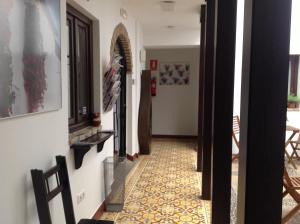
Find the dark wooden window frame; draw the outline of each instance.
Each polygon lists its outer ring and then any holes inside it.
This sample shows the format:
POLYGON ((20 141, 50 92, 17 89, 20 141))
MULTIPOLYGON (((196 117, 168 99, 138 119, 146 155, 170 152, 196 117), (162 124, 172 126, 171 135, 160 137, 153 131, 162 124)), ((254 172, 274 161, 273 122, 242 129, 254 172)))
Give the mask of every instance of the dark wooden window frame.
POLYGON ((71 116, 69 119, 69 130, 72 132, 91 125, 92 121, 92 117, 93 107, 92 103, 93 101, 93 71, 93 67, 92 60, 93 62, 92 29, 92 21, 71 6, 67 4, 67 24, 72 29, 69 29, 69 33, 70 37, 69 41, 70 53, 70 83, 69 81, 70 89, 70 107, 71 116), (80 24, 86 26, 88 35, 87 41, 84 43, 87 47, 87 56, 86 60, 87 70, 87 75, 88 77, 86 89, 88 90, 87 97, 87 113, 85 117, 80 114, 79 99, 80 95, 78 86, 81 84, 78 79, 79 74, 77 72, 79 64, 76 57, 78 46, 77 48, 78 28, 77 28, 80 24))

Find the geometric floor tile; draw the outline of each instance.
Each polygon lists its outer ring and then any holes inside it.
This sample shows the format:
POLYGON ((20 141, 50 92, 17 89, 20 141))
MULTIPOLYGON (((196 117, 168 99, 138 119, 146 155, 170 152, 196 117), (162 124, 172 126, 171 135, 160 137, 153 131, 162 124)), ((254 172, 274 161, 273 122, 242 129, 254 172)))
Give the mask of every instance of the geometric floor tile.
POLYGON ((197 224, 199 223, 208 224, 210 219, 210 202, 204 201, 198 198, 201 195, 200 188, 201 175, 196 172, 196 158, 197 154, 195 150, 195 142, 188 140, 166 139, 154 139, 152 143, 152 152, 150 156, 141 156, 137 165, 127 178, 125 198, 125 205, 123 211, 118 213, 104 213, 101 219, 114 221, 118 224, 148 224, 152 223, 175 224, 197 224))

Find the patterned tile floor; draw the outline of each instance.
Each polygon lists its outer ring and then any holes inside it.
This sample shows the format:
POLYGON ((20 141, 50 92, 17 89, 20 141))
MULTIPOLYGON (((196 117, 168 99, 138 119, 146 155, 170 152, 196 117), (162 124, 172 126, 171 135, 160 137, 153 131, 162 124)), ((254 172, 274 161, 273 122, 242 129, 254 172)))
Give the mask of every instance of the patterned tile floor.
POLYGON ((201 175, 195 171, 196 167, 196 158, 195 143, 191 141, 185 140, 155 139, 152 144, 152 154, 149 156, 142 156, 135 169, 128 176, 126 185, 125 204, 123 211, 119 213, 104 213, 101 219, 109 220, 113 220, 118 224, 148 224, 152 223, 175 224, 194 224, 199 223, 208 224, 209 216, 210 202, 199 200, 200 190, 200 179, 201 175))

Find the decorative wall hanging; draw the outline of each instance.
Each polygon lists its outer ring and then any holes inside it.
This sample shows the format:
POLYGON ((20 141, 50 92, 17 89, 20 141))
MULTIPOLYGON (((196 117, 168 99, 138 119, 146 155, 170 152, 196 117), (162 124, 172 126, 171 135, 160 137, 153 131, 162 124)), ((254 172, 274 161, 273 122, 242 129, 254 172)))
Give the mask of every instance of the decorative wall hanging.
POLYGON ((120 72, 120 68, 123 67, 120 63, 120 61, 122 58, 119 54, 115 54, 112 59, 110 63, 108 71, 105 73, 103 83, 103 106, 104 112, 108 112, 112 110, 113 106, 116 102, 120 94, 121 89, 120 88, 121 83, 120 78, 121 80, 120 72))
POLYGON ((1 35, 0 42, 0 118, 12 117, 31 113, 44 112, 54 110, 61 108, 61 57, 60 53, 61 45, 60 40, 61 36, 60 29, 60 0, 24 0, 20 1, 6 0, 0 0, 0 12, 1 16, 0 25, 0 31, 1 35))
POLYGON ((160 76, 159 74, 160 85, 189 85, 190 77, 190 71, 191 67, 189 63, 160 63, 160 76))

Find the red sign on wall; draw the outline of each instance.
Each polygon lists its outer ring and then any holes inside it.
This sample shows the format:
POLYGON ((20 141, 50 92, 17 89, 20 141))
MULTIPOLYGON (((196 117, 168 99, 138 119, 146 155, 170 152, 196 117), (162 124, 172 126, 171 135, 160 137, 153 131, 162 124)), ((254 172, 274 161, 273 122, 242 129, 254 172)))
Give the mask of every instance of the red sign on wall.
POLYGON ((150 70, 153 71, 157 71, 158 69, 158 60, 150 60, 150 70))

